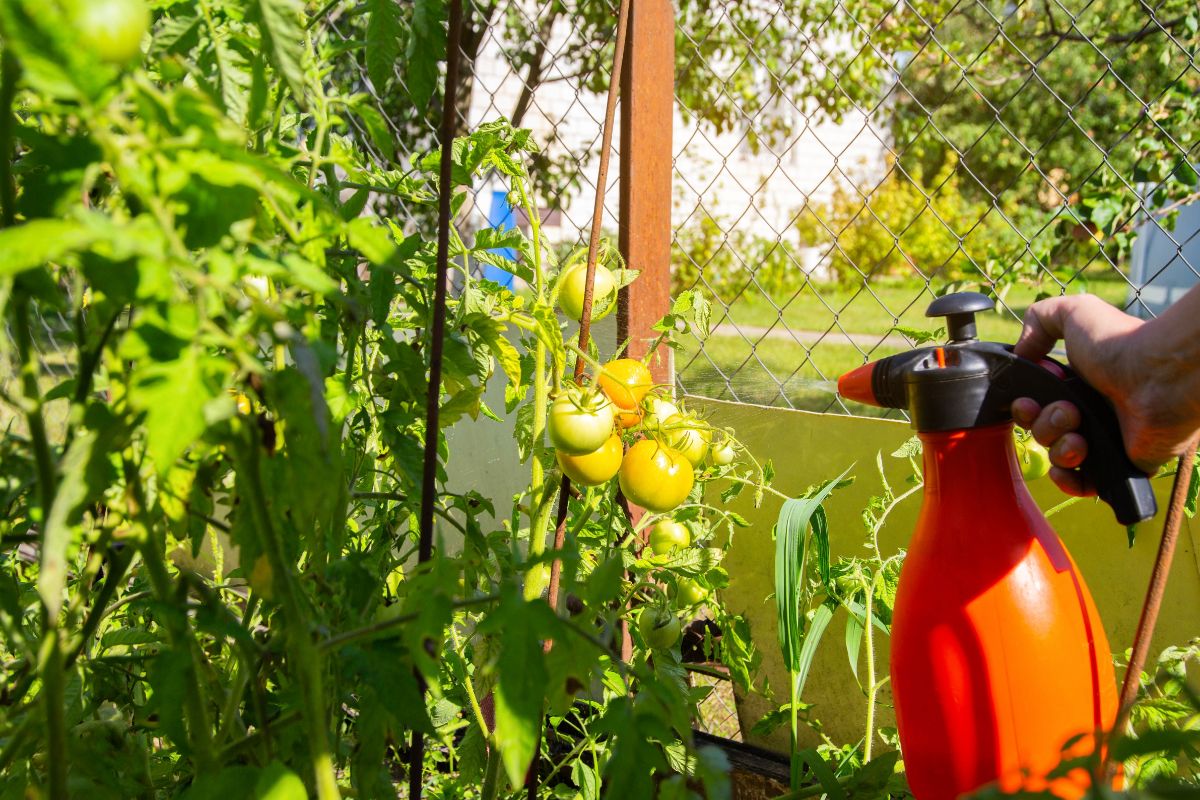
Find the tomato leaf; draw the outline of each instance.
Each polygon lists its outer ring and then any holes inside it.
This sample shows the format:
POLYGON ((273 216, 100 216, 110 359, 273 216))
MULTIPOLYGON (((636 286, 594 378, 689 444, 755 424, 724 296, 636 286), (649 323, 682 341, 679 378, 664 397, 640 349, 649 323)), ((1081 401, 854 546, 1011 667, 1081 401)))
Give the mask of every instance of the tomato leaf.
POLYGON ((509 595, 487 622, 489 628, 502 627, 504 631, 497 667, 499 675, 495 691, 495 739, 508 777, 514 788, 522 785, 537 746, 545 689, 549 680, 535 620, 539 606, 549 612, 542 600, 524 603, 518 595, 509 595))
POLYGON ((272 64, 286 81, 297 104, 304 108, 308 105, 303 66, 305 36, 300 21, 304 14, 303 0, 257 0, 257 9, 259 13, 259 23, 265 47, 272 64))
POLYGON ((410 96, 418 109, 427 106, 436 88, 439 74, 438 62, 444 57, 446 50, 446 34, 444 26, 445 0, 414 0, 407 51, 406 84, 410 96))
POLYGON ((400 6, 395 0, 368 0, 367 5, 369 14, 366 30, 366 53, 365 58, 368 75, 378 92, 383 92, 394 73, 395 64, 400 54, 400 42, 403 35, 400 6))

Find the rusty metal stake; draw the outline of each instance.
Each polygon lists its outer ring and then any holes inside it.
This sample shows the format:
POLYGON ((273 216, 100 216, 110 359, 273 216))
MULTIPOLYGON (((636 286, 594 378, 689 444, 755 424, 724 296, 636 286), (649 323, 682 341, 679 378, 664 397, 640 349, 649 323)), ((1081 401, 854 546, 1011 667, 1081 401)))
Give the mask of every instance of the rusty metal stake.
MULTIPOLYGON (((427 404, 419 528, 418 563, 423 564, 432 557, 433 528, 438 442, 440 433, 439 410, 447 297, 449 232, 451 221, 453 142, 455 131, 455 100, 458 83, 462 21, 462 0, 451 0, 449 7, 449 21, 447 47, 447 64, 441 118, 441 159, 439 177, 438 233, 434 295, 430 333, 430 365, 427 404)), ((414 731, 411 738, 409 769, 409 799, 420 800, 423 788, 424 738, 422 732, 414 731)))

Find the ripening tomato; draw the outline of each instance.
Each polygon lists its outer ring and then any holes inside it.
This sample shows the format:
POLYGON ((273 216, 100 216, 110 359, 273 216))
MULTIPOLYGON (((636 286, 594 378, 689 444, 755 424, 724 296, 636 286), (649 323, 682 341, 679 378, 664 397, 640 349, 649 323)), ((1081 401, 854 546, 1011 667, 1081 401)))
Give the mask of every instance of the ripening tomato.
POLYGON ((618 473, 621 492, 633 503, 652 512, 665 513, 675 508, 686 499, 692 488, 694 481, 693 468, 684 456, 677 451, 654 440, 641 440, 634 444, 625 454, 618 473))
POLYGON ((691 542, 691 536, 687 527, 681 523, 668 519, 658 521, 651 526, 648 538, 648 544, 655 555, 666 555, 674 549, 682 549, 688 547, 691 542))
POLYGON ((556 458, 561 470, 576 484, 582 486, 596 486, 605 483, 613 478, 621 467, 623 450, 620 437, 614 434, 595 452, 579 455, 568 455, 556 450, 556 458))
POLYGON ((130 62, 141 53, 140 45, 151 24, 150 12, 144 0, 83 0, 75 20, 81 39, 102 61, 121 66, 130 62))
POLYGON ((676 600, 678 605, 682 607, 690 607, 703 602, 708 598, 708 591, 695 580, 681 577, 676 580, 676 600))
MULTIPOLYGON (((560 277, 558 287, 558 303, 560 308, 567 317, 574 321, 581 321, 583 314, 583 306, 586 283, 586 262, 578 262, 566 268, 560 277)), ((595 321, 607 316, 616 307, 617 291, 617 281, 611 270, 597 263, 594 277, 592 311, 591 319, 595 321)))
POLYGON ((711 436, 711 428, 692 414, 682 413, 674 415, 666 420, 666 434, 672 447, 681 453, 694 466, 699 465, 708 453, 711 436))
POLYGON ((603 393, 597 390, 571 387, 556 398, 550 408, 547 426, 550 439, 556 449, 569 455, 580 455, 593 452, 602 447, 612 434, 614 423, 614 406, 603 393))
POLYGON ((640 614, 638 624, 639 631, 648 646, 653 649, 668 649, 674 646, 679 639, 681 631, 681 625, 679 619, 667 609, 660 607, 647 607, 640 614))
POLYGON ((605 365, 598 379, 600 387, 620 410, 634 412, 640 416, 640 406, 653 384, 649 369, 640 361, 628 358, 623 358, 612 361, 605 365))

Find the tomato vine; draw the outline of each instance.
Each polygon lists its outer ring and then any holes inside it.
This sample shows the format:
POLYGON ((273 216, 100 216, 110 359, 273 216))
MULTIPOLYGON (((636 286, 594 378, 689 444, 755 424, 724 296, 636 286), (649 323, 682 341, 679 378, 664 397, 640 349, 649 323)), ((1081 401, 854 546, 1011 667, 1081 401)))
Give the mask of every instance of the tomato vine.
MULTIPOLYGON (((565 366, 574 353, 590 386, 617 355, 582 341, 555 308, 584 255, 558 257, 543 235, 525 164, 537 149, 529 134, 497 120, 454 140, 449 185, 439 178, 440 152, 382 163, 373 155, 387 139, 366 96, 336 76, 377 52, 327 36, 327 18, 368 13, 354 3, 328 3, 312 18, 298 0, 219 0, 154 4, 153 25, 127 60, 90 43, 73 0, 15 0, 0 7, 0 298, 14 343, 2 353, 17 380, 2 381, 0 612, 0 793, 118 797, 379 796, 395 793, 417 732, 429 742, 420 772, 429 791, 496 796, 522 790, 532 764, 549 795, 564 787, 585 797, 692 793, 728 787, 720 752, 696 747, 691 732, 702 692, 691 686, 674 630, 703 612, 722 634, 696 645, 747 688, 756 658, 745 623, 721 605, 723 543, 743 519, 720 505, 748 485, 761 497, 771 476, 725 432, 692 415, 646 423, 641 394, 665 403, 664 388, 638 387, 627 425, 592 439, 673 450, 678 435, 703 431, 679 460, 695 487, 635 521, 626 516, 614 475, 560 495, 566 514, 561 547, 551 546, 562 472, 546 431, 553 400, 577 392, 565 366), (440 389, 429 395, 437 248, 430 221, 442 195, 459 215, 480 180, 499 174, 530 221, 529 230, 451 232, 447 246, 455 288, 448 300, 440 389), (510 425, 530 483, 515 499, 447 487, 472 454, 453 452, 444 434, 455 425, 510 425), (434 558, 418 563, 423 445, 437 450, 434 558), (497 262, 496 248, 514 248, 518 259, 502 263, 529 288, 516 292, 478 278, 471 265, 497 262), (661 554, 641 547, 644 532, 665 519, 688 528, 690 543, 661 554), (559 593, 547 603, 548 564, 562 562, 559 593), (633 657, 623 660, 620 630, 633 629, 633 657), (438 431, 426 430, 430 395, 438 402, 438 431), (493 384, 502 384, 503 409, 490 407, 493 384)), ((420 1, 403 14, 368 4, 374 31, 388 13, 394 36, 409 38, 414 91, 433 93, 441 5, 420 1)), ((648 358, 708 323, 702 297, 678 297, 648 358)), ((607 241, 599 249, 604 300, 636 277, 607 241)))

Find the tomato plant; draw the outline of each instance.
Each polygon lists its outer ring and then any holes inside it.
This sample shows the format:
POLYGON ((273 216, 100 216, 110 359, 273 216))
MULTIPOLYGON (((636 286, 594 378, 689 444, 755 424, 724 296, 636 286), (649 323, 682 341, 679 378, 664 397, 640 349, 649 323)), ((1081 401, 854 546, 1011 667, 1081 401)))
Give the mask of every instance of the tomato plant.
MULTIPOLYGON (((573 324, 554 311, 582 254, 560 260, 543 234, 526 166, 538 144, 503 120, 481 125, 453 142, 450 184, 439 183, 441 148, 397 139, 362 83, 363 66, 381 91, 395 63, 416 107, 436 96, 446 33, 442 4, 207 0, 202 3, 10 0, 0 4, 0 306, 11 334, 0 391, 0 684, 4 686, 0 795, 48 797, 393 796, 410 771, 438 796, 522 794, 533 762, 562 761, 559 737, 572 736, 564 771, 575 790, 618 783, 645 797, 684 764, 710 764, 691 733, 697 698, 683 683, 679 653, 638 647, 621 661, 623 634, 677 577, 724 585, 719 546, 664 564, 634 556, 626 544, 650 523, 625 516, 614 477, 630 452, 644 452, 638 421, 656 351, 708 324, 703 297, 683 296, 648 353, 617 359, 579 344, 573 324), (499 247, 517 254, 502 263, 529 287, 524 295, 461 274, 448 301, 440 385, 430 388, 439 192, 458 210, 489 175, 507 184, 529 227, 456 234, 454 264, 494 263, 499 247), (528 485, 514 497, 461 483, 464 468, 487 455, 446 434, 460 429, 510 431, 528 485), (435 445, 433 558, 416 564, 425 441, 435 445), (578 350, 588 357, 584 427, 550 401, 574 392, 566 363, 578 350), (593 402, 595 387, 619 396, 634 424, 620 433, 593 402), (430 394, 439 406, 438 428, 425 427, 430 394)), ((728 633, 706 653, 748 687, 754 660, 744 620, 711 601, 706 612, 728 633)), ((769 469, 728 466, 700 473, 677 456, 679 503, 697 479, 764 491, 769 469)), ((681 512, 699 542, 744 521, 698 501, 681 512)), ((619 286, 637 278, 605 241, 601 261, 619 286)), ((694 767, 688 785, 721 785, 719 769, 694 767)))

